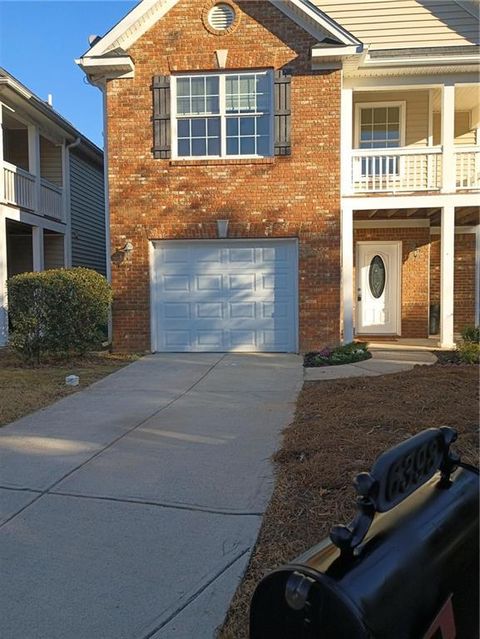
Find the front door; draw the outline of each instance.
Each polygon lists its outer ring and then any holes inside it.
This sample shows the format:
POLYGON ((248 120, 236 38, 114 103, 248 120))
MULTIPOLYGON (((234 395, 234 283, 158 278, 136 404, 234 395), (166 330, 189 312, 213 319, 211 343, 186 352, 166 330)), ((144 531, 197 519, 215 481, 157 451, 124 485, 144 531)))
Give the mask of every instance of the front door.
POLYGON ((400 334, 401 242, 358 242, 357 247, 357 313, 356 334, 400 334))

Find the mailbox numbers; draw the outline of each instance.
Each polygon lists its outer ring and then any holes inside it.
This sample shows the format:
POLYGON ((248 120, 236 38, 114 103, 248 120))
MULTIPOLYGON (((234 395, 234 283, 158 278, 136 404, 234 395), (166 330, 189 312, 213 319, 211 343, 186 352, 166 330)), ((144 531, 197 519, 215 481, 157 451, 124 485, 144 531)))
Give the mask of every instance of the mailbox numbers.
POLYGON ((438 468, 442 457, 442 452, 441 447, 437 438, 429 441, 401 458, 391 466, 388 475, 385 488, 386 500, 397 503, 410 494, 418 487, 430 478, 438 468))

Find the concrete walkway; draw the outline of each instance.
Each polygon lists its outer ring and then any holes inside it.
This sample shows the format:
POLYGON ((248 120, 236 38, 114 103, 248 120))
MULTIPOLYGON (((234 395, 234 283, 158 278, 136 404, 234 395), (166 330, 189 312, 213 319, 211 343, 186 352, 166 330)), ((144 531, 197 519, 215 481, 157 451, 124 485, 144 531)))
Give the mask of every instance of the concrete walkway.
POLYGON ((302 383, 301 358, 291 355, 258 355, 174 354, 148 356, 84 390, 32 415, 0 429, 0 637, 8 639, 212 639, 248 561, 273 486, 270 456, 278 446, 280 432, 292 420, 296 397, 302 383))
POLYGON ((391 348, 383 346, 369 347, 372 354, 371 359, 351 364, 321 367, 304 368, 304 376, 306 381, 329 380, 343 378, 371 376, 376 376, 407 371, 418 365, 431 365, 437 361, 436 356, 423 349, 412 349, 397 347, 391 348))

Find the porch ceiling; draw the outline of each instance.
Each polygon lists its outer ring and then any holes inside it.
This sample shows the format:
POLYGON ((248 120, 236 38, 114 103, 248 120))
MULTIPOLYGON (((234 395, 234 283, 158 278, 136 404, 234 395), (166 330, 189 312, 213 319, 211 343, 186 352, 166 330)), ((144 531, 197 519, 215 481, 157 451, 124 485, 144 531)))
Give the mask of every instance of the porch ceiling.
MULTIPOLYGON (((376 209, 361 211, 354 211, 354 221, 367 220, 377 221, 382 220, 413 220, 418 219, 429 220, 431 226, 440 226, 441 213, 440 208, 412 208, 410 209, 376 209)), ((480 223, 480 207, 456 207, 455 222, 457 226, 472 226, 480 223)))

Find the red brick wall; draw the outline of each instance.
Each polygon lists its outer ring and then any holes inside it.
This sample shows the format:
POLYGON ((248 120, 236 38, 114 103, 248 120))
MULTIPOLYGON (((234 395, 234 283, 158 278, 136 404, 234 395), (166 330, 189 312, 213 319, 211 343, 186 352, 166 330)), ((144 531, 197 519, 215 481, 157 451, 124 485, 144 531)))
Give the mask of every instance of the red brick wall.
POLYGON ((340 73, 336 71, 319 72, 310 70, 309 52, 314 40, 266 1, 240 2, 241 22, 232 34, 217 37, 204 28, 201 17, 205 2, 197 0, 182 1, 132 46, 129 52, 135 63, 135 78, 108 82, 107 91, 112 253, 130 240, 134 247, 132 254, 121 264, 111 267, 115 296, 113 318, 115 349, 132 350, 149 348, 149 286, 148 241, 152 239, 187 238, 212 238, 216 236, 215 219, 230 219, 230 237, 299 237, 300 349, 306 350, 339 340, 340 266, 339 177, 340 73), (153 74, 170 74, 172 69, 213 69, 214 51, 218 49, 229 49, 227 67, 247 68, 288 67, 292 69, 292 156, 266 161, 176 162, 152 159, 152 103, 151 84, 153 74))
MULTIPOLYGON (((473 325, 475 321, 475 234, 455 234, 454 293, 454 332, 461 332, 465 326, 473 325)), ((431 245, 430 270, 430 297, 431 303, 440 303, 440 235, 433 235, 431 245)))
POLYGON ((429 244, 430 240, 429 229, 425 227, 413 228, 400 228, 365 229, 354 229, 354 241, 402 241, 402 280, 401 303, 401 329, 402 337, 421 338, 428 337, 428 312, 429 244))

